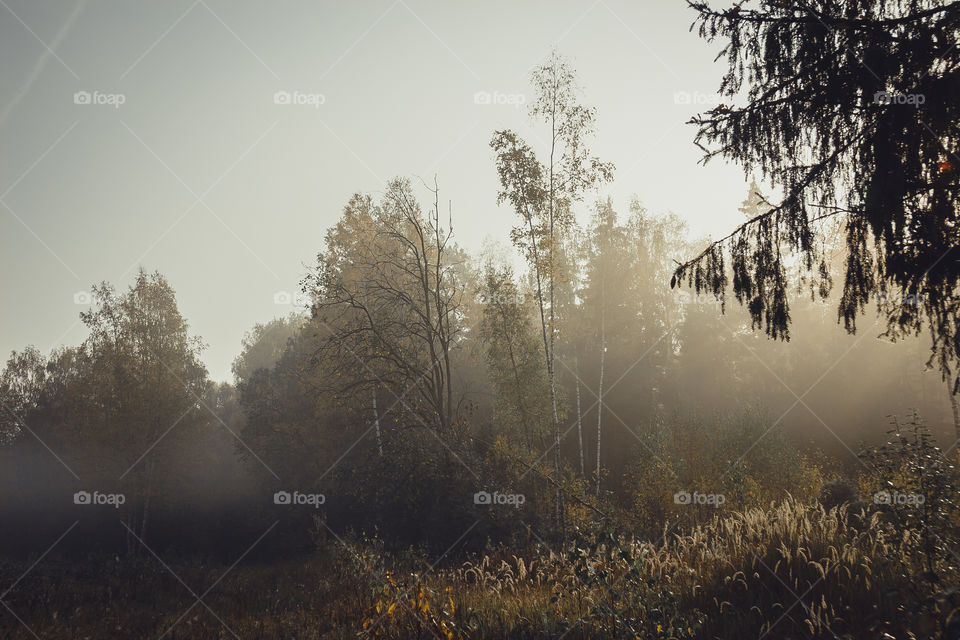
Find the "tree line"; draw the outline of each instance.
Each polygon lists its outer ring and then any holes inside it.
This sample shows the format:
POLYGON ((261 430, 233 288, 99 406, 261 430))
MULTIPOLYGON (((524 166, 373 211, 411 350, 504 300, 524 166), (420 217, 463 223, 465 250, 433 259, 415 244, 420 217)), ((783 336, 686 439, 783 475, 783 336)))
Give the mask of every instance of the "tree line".
MULTIPOLYGON (((252 328, 233 366, 234 383, 213 383, 202 363, 202 344, 177 309, 174 291, 161 274, 142 271, 123 293, 105 283, 94 288, 91 308, 80 315, 90 334, 82 344, 43 354, 31 347, 11 355, 0 379, 4 507, 36 530, 76 519, 91 535, 76 544, 143 554, 145 547, 242 546, 272 521, 280 522, 272 552, 303 548, 329 534, 349 531, 383 536, 394 544, 444 547, 460 539, 473 548, 518 537, 563 541, 571 529, 615 517, 654 537, 665 521, 685 517, 672 496, 694 485, 721 488, 731 509, 757 505, 786 494, 815 495, 823 481, 856 463, 847 455, 856 437, 876 437, 874 408, 892 399, 917 404, 939 425, 956 390, 922 374, 928 348, 914 338, 898 349, 872 338, 852 346, 822 302, 832 295, 827 283, 851 261, 848 247, 824 233, 817 244, 818 279, 807 279, 812 264, 806 245, 776 247, 776 260, 735 245, 734 294, 746 309, 727 303, 719 244, 691 236, 677 215, 649 213, 636 198, 623 209, 598 193, 613 178, 614 166, 592 155, 595 110, 585 105, 572 68, 556 54, 534 72, 532 118, 548 133, 539 150, 508 129, 494 132, 490 145, 501 188, 495 198, 512 209, 515 222, 508 238, 522 262, 493 246, 473 255, 455 242, 453 214, 441 210, 439 185, 399 177, 378 197, 356 193, 323 239, 316 263, 300 283, 310 308, 252 328), (829 415, 772 414, 797 404, 832 370, 845 373, 844 384, 816 390, 829 415), (88 490, 125 495, 121 508, 81 511, 68 497, 88 490), (276 491, 323 493, 322 508, 298 509, 271 500, 276 491), (523 509, 484 508, 473 497, 487 491, 524 496, 523 509), (774 337, 785 337, 785 313, 795 329, 793 349, 752 333, 759 322, 774 337), (693 279, 694 292, 675 290, 670 276, 693 279), (683 260, 693 254, 711 262, 707 269, 683 260), (752 281, 749 266, 775 269, 752 281)), ((753 183, 743 204, 745 229, 778 213, 753 183)), ((922 296, 896 300, 877 297, 879 310, 914 317, 924 309, 922 296)), ((3 545, 30 548, 35 541, 22 528, 5 534, 3 545)))

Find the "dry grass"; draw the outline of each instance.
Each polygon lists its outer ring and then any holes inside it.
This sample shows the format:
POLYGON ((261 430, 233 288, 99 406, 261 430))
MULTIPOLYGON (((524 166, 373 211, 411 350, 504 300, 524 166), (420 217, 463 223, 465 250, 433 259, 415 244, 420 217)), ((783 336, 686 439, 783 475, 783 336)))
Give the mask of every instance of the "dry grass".
MULTIPOLYGON (((930 638, 955 638, 955 596, 943 588, 957 581, 956 569, 944 561, 938 567, 938 585, 919 578, 924 569, 910 564, 912 537, 894 530, 875 515, 862 521, 842 508, 827 510, 790 499, 766 509, 753 509, 714 520, 688 532, 667 534, 659 543, 606 535, 583 537, 563 553, 498 551, 463 564, 423 574, 406 569, 388 572, 383 568, 397 562, 376 550, 323 552, 306 562, 237 567, 203 599, 239 637, 263 639, 422 638, 684 638, 930 638)), ((62 564, 46 560, 37 567, 5 600, 41 638, 159 637, 195 600, 183 585, 156 563, 62 564)), ((210 639, 232 637, 212 614, 199 604, 165 637, 210 639)), ((174 569, 198 595, 217 581, 226 568, 175 565, 174 569)), ((0 616, 0 637, 32 638, 10 615, 0 616)), ((24 567, 4 566, 5 579, 24 567)))
POLYGON ((564 556, 549 553, 527 559, 508 555, 488 556, 440 574, 433 581, 437 589, 450 588, 457 615, 453 618, 464 637, 556 637, 569 631, 567 638, 660 637, 737 638, 782 637, 805 638, 892 638, 939 637, 955 607, 954 598, 943 586, 957 583, 956 569, 945 562, 939 566, 939 586, 920 578, 925 568, 911 564, 913 536, 897 531, 881 521, 878 514, 862 519, 839 507, 828 511, 790 499, 766 509, 752 509, 710 522, 684 534, 667 534, 660 543, 595 536, 582 540, 564 556))

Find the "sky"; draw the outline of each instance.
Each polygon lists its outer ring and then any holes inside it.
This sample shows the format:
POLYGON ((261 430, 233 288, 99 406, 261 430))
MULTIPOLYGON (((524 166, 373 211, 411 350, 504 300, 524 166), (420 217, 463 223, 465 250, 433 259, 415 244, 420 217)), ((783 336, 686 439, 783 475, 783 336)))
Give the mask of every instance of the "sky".
POLYGON ((514 1, 250 2, 243 0, 44 0, 0 0, 0 240, 2 244, 0 350, 5 355, 31 344, 46 352, 57 346, 79 344, 87 335, 79 318, 92 284, 106 281, 126 289, 139 267, 163 273, 176 291, 180 310, 207 346, 203 356, 213 379, 226 381, 243 336, 254 324, 292 312, 290 300, 352 193, 379 194, 396 175, 438 181, 441 201, 451 206, 457 243, 474 252, 490 241, 507 242, 515 213, 496 203, 498 183, 489 142, 493 131, 510 127, 542 151, 543 130, 530 121, 524 104, 532 100, 529 72, 555 49, 575 67, 585 103, 598 109, 593 153, 616 164, 615 181, 588 195, 577 214, 585 222, 591 200, 609 196, 624 215, 634 195, 653 213, 673 212, 687 220, 693 235, 725 235, 738 221, 749 182, 739 167, 715 161, 703 167, 689 117, 712 107, 725 65, 714 61, 718 49, 689 30, 694 14, 682 0, 568 2, 514 1))

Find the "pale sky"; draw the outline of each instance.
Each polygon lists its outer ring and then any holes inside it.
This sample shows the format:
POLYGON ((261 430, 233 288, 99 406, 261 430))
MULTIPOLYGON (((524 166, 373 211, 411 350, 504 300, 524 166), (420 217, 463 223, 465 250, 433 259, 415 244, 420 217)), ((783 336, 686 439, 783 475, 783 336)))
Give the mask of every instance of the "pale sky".
POLYGON ((86 337, 74 296, 103 279, 125 289, 138 267, 162 272, 177 292, 180 310, 209 347, 203 357, 214 379, 226 381, 245 330, 293 309, 273 302, 278 292, 294 292, 352 192, 378 193, 392 176, 437 176, 443 203, 451 199, 457 242, 475 252, 488 236, 506 243, 515 214, 495 204, 498 183, 488 142, 494 129, 513 128, 541 149, 521 101, 530 98, 529 71, 555 48, 576 67, 585 102, 598 108, 595 154, 616 164, 615 182, 590 197, 610 195, 624 214, 634 194, 653 212, 674 212, 688 221, 695 234, 723 235, 742 219, 737 209, 749 186, 740 168, 715 162, 703 168, 688 118, 711 107, 725 64, 713 61, 717 51, 688 30, 694 15, 683 0, 570 2, 524 1, 251 2, 236 0, 89 0, 0 0, 0 237, 3 258, 0 351, 5 356, 32 343, 45 352, 59 344, 78 344, 86 337))

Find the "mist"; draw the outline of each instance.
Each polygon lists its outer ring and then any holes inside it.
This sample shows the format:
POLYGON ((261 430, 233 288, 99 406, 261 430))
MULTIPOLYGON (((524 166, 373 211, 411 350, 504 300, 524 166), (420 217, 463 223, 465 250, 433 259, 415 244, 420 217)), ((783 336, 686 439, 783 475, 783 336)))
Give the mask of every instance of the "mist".
POLYGON ((260 5, 201 1, 190 3, 4 3, 2 84, 4 304, 0 385, 0 636, 12 638, 894 638, 958 638, 960 394, 957 23, 959 2, 744 3, 449 5, 437 3, 260 5))

